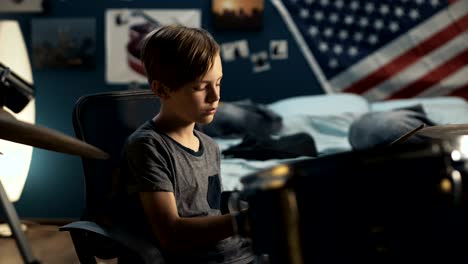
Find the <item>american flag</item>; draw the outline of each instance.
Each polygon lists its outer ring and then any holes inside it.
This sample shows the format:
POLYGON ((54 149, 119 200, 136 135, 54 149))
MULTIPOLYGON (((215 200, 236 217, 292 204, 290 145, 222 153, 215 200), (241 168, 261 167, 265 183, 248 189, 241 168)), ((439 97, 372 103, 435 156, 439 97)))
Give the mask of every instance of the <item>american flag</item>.
POLYGON ((271 0, 282 16, 291 32, 297 41, 307 61, 326 92, 331 93, 344 92, 361 94, 372 101, 414 97, 426 97, 446 95, 455 95, 468 98, 468 0, 294 0, 271 0))

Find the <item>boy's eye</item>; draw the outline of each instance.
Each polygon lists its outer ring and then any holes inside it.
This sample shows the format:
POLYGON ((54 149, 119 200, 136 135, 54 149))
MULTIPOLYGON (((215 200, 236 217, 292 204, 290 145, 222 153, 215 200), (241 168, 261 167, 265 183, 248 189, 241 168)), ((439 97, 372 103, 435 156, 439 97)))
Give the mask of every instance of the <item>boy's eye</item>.
MULTIPOLYGON (((193 90, 198 91, 202 91, 208 89, 210 86, 210 84, 203 83, 198 85, 193 86, 193 90)), ((215 84, 216 87, 220 87, 221 86, 221 82, 219 82, 215 84)))
POLYGON ((202 86, 196 86, 192 88, 197 91, 201 91, 206 89, 206 86, 204 85, 202 86))

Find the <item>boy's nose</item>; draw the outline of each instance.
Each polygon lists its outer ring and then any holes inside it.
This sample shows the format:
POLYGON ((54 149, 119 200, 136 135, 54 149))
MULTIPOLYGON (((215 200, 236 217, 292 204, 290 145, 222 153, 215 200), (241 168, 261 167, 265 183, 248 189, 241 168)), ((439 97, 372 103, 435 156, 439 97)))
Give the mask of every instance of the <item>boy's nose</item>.
POLYGON ((207 101, 211 103, 212 102, 218 101, 220 98, 220 94, 219 90, 215 87, 213 87, 210 91, 207 96, 207 101))

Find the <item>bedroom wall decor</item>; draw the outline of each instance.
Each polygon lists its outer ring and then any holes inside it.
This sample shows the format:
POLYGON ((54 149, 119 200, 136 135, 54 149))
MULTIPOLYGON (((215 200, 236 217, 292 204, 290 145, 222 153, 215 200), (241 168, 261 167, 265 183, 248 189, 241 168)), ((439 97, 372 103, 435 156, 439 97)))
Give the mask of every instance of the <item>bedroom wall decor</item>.
POLYGON ((249 56, 249 48, 248 43, 246 39, 241 39, 243 40, 239 40, 230 42, 226 42, 221 44, 221 55, 224 61, 227 62, 233 61, 239 58, 248 58, 249 56))
POLYGON ((142 65, 139 59, 139 44, 144 35, 159 26, 165 24, 175 23, 193 27, 201 27, 201 11, 197 9, 107 9, 106 14, 106 79, 107 83, 119 84, 127 84, 131 82, 143 83, 147 82, 142 65))
POLYGON ((287 40, 271 40, 270 43, 270 58, 273 60, 283 60, 288 58, 288 44, 287 40))
POLYGON ((346 92, 360 94, 373 101, 389 100, 401 98, 459 95, 468 98, 467 74, 468 40, 466 32, 466 20, 468 13, 468 0, 394 1, 354 0, 350 1, 308 0, 304 1, 290 0, 271 0, 300 48, 310 68, 319 81, 321 86, 326 93, 346 92))
POLYGON ((288 40, 282 39, 270 40, 266 45, 266 50, 261 49, 260 51, 250 52, 249 46, 249 42, 245 39, 244 39, 234 41, 221 43, 221 54, 223 61, 227 63, 236 61, 237 60, 241 61, 245 59, 250 61, 252 66, 252 73, 257 73, 264 72, 270 70, 272 66, 269 60, 277 60, 279 61, 288 59, 288 40))
POLYGON ((43 10, 43 0, 1 0, 0 11, 0 13, 19 13, 42 12, 43 10))
POLYGON ((260 52, 252 53, 251 56, 251 61, 253 65, 253 73, 257 73, 266 71, 270 70, 271 66, 269 61, 268 58, 268 52, 266 51, 258 51, 260 52))
POLYGON ((31 23, 31 32, 33 60, 33 65, 35 69, 45 69, 49 68, 60 69, 72 69, 89 70, 95 68, 95 55, 96 45, 95 22, 95 18, 68 18, 66 19, 33 19, 31 23))
POLYGON ((216 30, 258 30, 262 28, 263 24, 264 0, 212 0, 212 10, 214 17, 214 25, 216 30))

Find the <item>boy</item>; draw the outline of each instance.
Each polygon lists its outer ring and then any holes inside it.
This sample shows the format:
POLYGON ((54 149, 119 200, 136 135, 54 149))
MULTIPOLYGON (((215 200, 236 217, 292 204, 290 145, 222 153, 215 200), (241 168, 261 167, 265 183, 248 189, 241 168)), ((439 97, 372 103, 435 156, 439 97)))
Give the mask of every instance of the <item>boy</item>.
POLYGON ((240 219, 245 219, 245 212, 237 215, 227 214, 221 216, 220 209, 221 182, 220 177, 220 153, 217 145, 210 137, 194 129, 196 123, 207 124, 212 121, 220 99, 220 84, 222 77, 222 68, 218 45, 209 33, 204 30, 173 25, 161 27, 149 33, 142 42, 141 56, 151 89, 160 99, 161 106, 158 114, 140 127, 128 138, 124 150, 122 171, 126 184, 128 208, 134 208, 133 212, 127 214, 125 221, 132 224, 154 241, 168 263, 251 263, 254 259, 250 245, 247 241, 235 235, 240 219))

